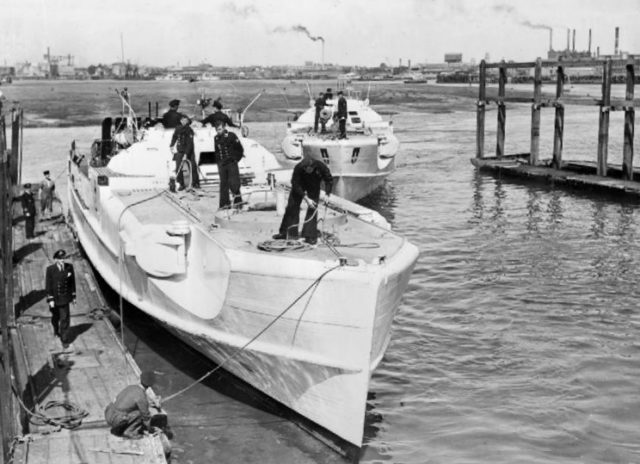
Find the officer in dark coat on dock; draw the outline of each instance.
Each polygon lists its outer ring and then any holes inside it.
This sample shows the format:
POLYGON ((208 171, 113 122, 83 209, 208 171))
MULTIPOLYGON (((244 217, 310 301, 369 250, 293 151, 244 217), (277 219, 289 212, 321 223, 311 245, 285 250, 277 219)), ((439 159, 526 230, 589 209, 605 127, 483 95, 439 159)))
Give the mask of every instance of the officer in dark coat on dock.
POLYGON ((339 124, 339 139, 346 139, 346 122, 348 114, 346 97, 345 99, 342 91, 339 91, 338 94, 339 98, 338 99, 336 116, 338 120, 339 124))
POLYGON ((24 186, 24 190, 21 196, 21 204, 23 209, 23 213, 25 217, 25 234, 27 239, 35 238, 34 232, 35 226, 35 221, 36 211, 35 200, 31 188, 32 187, 30 183, 26 183, 24 186))
POLYGON ((117 395, 116 399, 105 408, 105 418, 107 423, 111 428, 110 432, 114 435, 127 438, 139 438, 146 431, 150 430, 150 423, 151 417, 149 400, 146 393, 147 388, 151 387, 156 383, 155 374, 151 371, 144 371, 140 377, 140 383, 136 385, 130 385, 126 387, 117 395))
POLYGON ((228 127, 237 127, 233 122, 229 116, 222 111, 222 104, 219 100, 215 100, 213 105, 216 110, 200 122, 204 125, 209 124, 216 128, 220 123, 224 123, 228 127))
POLYGON ((70 303, 75 302, 76 294, 76 289, 74 269, 73 265, 64 261, 67 256, 65 250, 60 249, 54 253, 54 263, 46 268, 46 287, 47 301, 49 305, 52 316, 51 322, 53 327, 55 336, 59 337, 65 351, 72 351, 69 338, 70 318, 70 311, 69 307, 70 303))
POLYGON ((192 128, 190 127, 191 121, 186 115, 181 115, 180 125, 175 130, 171 139, 170 148, 176 147, 173 159, 174 159, 176 167, 176 179, 180 184, 179 190, 184 190, 186 187, 183 174, 182 165, 185 159, 189 161, 191 166, 192 187, 196 188, 200 188, 198 169, 195 158, 194 145, 194 133, 192 128))
POLYGON ((164 113, 162 118, 162 122, 165 128, 174 128, 179 127, 182 114, 178 112, 180 101, 181 100, 175 99, 169 102, 170 109, 164 113))
POLYGON ((317 209, 320 196, 321 183, 324 182, 325 191, 328 197, 332 191, 333 181, 331 172, 324 162, 309 158, 305 158, 294 167, 291 182, 291 190, 283 219, 278 234, 273 236, 274 239, 298 239, 298 231, 301 201, 306 200, 308 207, 302 231, 302 236, 308 244, 316 244, 318 236, 317 223, 317 209))
POLYGON ((244 155, 244 148, 235 133, 227 131, 224 123, 220 123, 216 128, 217 133, 214 139, 215 155, 217 162, 218 170, 220 181, 220 191, 219 208, 226 208, 231 206, 229 191, 232 193, 234 206, 240 205, 242 202, 240 191, 241 184, 238 164, 244 155))

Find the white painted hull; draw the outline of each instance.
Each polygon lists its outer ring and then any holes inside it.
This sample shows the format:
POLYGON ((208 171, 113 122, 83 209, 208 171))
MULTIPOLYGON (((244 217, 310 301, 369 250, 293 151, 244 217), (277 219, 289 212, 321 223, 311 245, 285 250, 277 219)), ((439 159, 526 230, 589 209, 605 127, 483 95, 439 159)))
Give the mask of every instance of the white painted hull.
POLYGON ((261 255, 222 249, 206 230, 193 223, 185 275, 158 279, 142 268, 144 245, 131 236, 144 227, 130 210, 122 214, 121 228, 115 228, 124 206, 106 191, 100 193, 94 205, 83 203, 71 180, 69 193, 69 205, 80 242, 92 263, 108 284, 128 301, 158 320, 185 341, 241 379, 344 440, 361 447, 369 378, 372 371, 381 360, 389 340, 391 324, 417 257, 417 249, 407 244, 376 272, 363 272, 363 266, 340 268, 325 277, 308 299, 304 298, 238 356, 227 362, 229 355, 243 346, 290 304, 332 264, 308 262, 304 260, 287 261, 277 255, 261 255))

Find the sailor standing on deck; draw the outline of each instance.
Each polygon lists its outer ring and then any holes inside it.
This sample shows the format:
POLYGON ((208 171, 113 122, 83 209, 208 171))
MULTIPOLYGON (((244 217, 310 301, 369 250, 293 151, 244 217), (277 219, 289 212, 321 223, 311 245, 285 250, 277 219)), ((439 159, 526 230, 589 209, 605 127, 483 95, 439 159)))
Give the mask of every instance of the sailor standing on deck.
POLYGON ((238 164, 244 155, 244 148, 235 133, 227 131, 224 123, 220 123, 216 128, 217 133, 214 139, 215 155, 217 162, 220 184, 220 191, 219 208, 228 208, 231 204, 229 190, 232 194, 234 207, 242 203, 240 191, 241 184, 238 164))
POLYGON ((230 117, 222 111, 222 104, 219 99, 213 102, 213 105, 216 111, 210 114, 204 119, 201 122, 203 126, 210 123, 213 127, 217 127, 221 123, 225 124, 229 127, 237 127, 232 121, 230 117))
POLYGON ((348 113, 347 106, 347 102, 344 96, 342 91, 338 91, 338 95, 337 112, 336 116, 337 116, 339 123, 339 139, 346 139, 346 122, 348 113))
POLYGON ((318 98, 316 99, 314 104, 315 108, 314 132, 318 133, 318 123, 321 122, 322 126, 322 133, 327 132, 325 127, 326 121, 320 119, 321 112, 327 105, 325 94, 324 95, 321 91, 318 98))
POLYGON ((181 115, 180 124, 175 130, 171 140, 170 147, 174 153, 174 160, 176 164, 176 179, 180 184, 179 190, 186 189, 182 168, 183 163, 185 159, 189 161, 191 165, 192 187, 196 188, 200 187, 199 181, 198 168, 196 164, 194 149, 194 132, 190 126, 191 122, 190 118, 185 115, 181 115))
POLYGON ((73 265, 63 261, 67 256, 65 250, 61 249, 54 253, 53 257, 55 262, 46 268, 46 280, 45 278, 47 299, 52 315, 51 321, 54 331, 55 336, 59 337, 63 346, 65 352, 73 351, 69 338, 70 318, 70 314, 69 303, 75 302, 76 294, 76 290, 74 269, 73 265))
POLYGON ((300 208, 301 203, 304 199, 308 206, 302 232, 302 236, 307 243, 316 245, 318 236, 317 223, 317 209, 320 196, 321 183, 324 182, 325 192, 328 197, 331 193, 333 182, 331 172, 324 162, 309 158, 305 158, 294 167, 291 182, 291 190, 283 219, 278 234, 273 236, 274 239, 296 239, 298 235, 300 208))
POLYGON ((169 102, 170 109, 164 113, 162 118, 162 122, 165 128, 174 128, 179 127, 182 114, 178 112, 180 101, 181 100, 175 99, 169 102))
POLYGON ((52 204, 55 197, 55 182, 51 179, 49 170, 43 171, 44 178, 40 184, 39 191, 39 195, 41 207, 41 211, 42 217, 51 217, 52 213, 52 204))
POLYGON ((23 213, 25 217, 25 234, 27 239, 35 238, 34 232, 35 226, 35 221, 36 211, 35 200, 31 188, 32 187, 30 183, 26 183, 24 186, 24 190, 21 196, 21 204, 23 209, 23 213))

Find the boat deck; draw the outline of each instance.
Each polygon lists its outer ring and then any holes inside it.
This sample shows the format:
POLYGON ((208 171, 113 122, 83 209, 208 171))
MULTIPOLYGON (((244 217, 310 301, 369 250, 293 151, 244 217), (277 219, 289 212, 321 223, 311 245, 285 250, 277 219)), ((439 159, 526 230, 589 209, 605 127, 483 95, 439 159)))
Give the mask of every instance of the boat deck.
MULTIPOLYGON (((24 418, 26 438, 16 445, 13 462, 27 464, 56 462, 73 463, 153 464, 166 462, 159 437, 151 436, 138 440, 126 440, 111 435, 104 418, 104 408, 125 386, 137 383, 140 371, 136 363, 122 346, 114 328, 106 316, 108 312, 89 265, 83 258, 67 225, 60 219, 53 221, 38 222, 37 239, 25 241, 23 226, 14 228, 14 291, 16 314, 16 329, 11 332, 16 355, 16 377, 22 391, 21 399, 26 407, 42 406, 51 401, 70 401, 87 413, 80 426, 70 430, 24 418), (75 351, 71 354, 63 354, 61 345, 53 335, 50 323, 51 314, 44 298, 44 270, 51 262, 51 257, 58 248, 63 248, 69 253, 76 272, 77 304, 71 305, 71 330, 75 351)), ((69 412, 57 406, 46 410, 45 414, 67 416, 69 412)))
MULTIPOLYGON (((187 220, 202 226, 220 243, 227 248, 258 253, 269 253, 258 249, 258 244, 269 240, 278 232, 282 217, 277 215, 275 209, 245 210, 240 211, 228 210, 218 211, 218 197, 216 188, 205 188, 196 192, 161 193, 152 191, 121 192, 120 197, 125 204, 129 205, 148 199, 149 200, 129 208, 143 224, 169 224, 174 221, 187 220)), ((391 257, 399 250, 404 243, 404 239, 390 231, 335 210, 321 206, 318 210, 319 218, 318 228, 337 240, 335 249, 343 256, 350 260, 363 260, 369 263, 376 262, 380 256, 391 257)), ((336 253, 320 241, 318 246, 304 249, 284 251, 281 254, 302 259, 324 261, 336 259, 336 253)), ((251 195, 251 203, 258 207, 266 205, 268 202, 261 203, 259 197, 265 192, 257 192, 251 195)), ((244 199, 249 196, 243 191, 244 199)))

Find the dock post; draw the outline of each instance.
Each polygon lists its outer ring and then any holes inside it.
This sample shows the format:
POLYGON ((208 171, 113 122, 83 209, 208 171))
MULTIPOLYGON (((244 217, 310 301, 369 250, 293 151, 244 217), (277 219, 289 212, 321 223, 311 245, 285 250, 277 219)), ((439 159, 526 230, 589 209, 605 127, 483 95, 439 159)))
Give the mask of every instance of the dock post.
POLYGON ((556 92, 555 113, 554 134, 553 157, 552 166, 556 169, 562 169, 563 134, 564 126, 564 105, 560 101, 563 95, 565 75, 563 66, 558 66, 557 71, 556 92))
POLYGON ((611 58, 607 58, 603 65, 602 101, 600 106, 599 125, 597 159, 597 175, 606 177, 608 169, 608 145, 609 131, 610 111, 611 95, 612 73, 612 63, 611 58))
POLYGON ((626 92, 625 99, 627 104, 625 107, 624 136, 623 155, 623 163, 622 167, 623 175, 623 179, 629 180, 633 180, 633 167, 634 145, 634 135, 635 113, 635 109, 633 105, 634 95, 635 73, 634 62, 630 61, 626 66, 626 92))
POLYGON ((2 363, 0 379, 0 427, 3 462, 8 463, 10 455, 10 446, 13 433, 11 377, 11 349, 9 333, 9 312, 13 311, 13 302, 8 291, 9 287, 13 285, 12 270, 12 256, 11 185, 9 178, 9 160, 6 141, 5 120, 0 105, 0 237, 1 241, 0 254, 0 334, 2 338, 2 363))
POLYGON ((534 91, 532 108, 531 127, 531 138, 529 164, 532 165, 537 165, 539 160, 540 130, 541 118, 540 109, 541 111, 542 89, 542 62, 540 58, 537 58, 535 63, 534 80, 534 91))
POLYGON ((504 154, 505 133, 506 119, 506 107, 504 102, 507 77, 505 62, 503 60, 499 69, 499 81, 497 107, 497 125, 498 123, 497 131, 496 154, 496 159, 501 159, 504 154))
POLYGON ((485 60, 482 60, 479 66, 479 84, 477 108, 477 118, 476 141, 476 158, 483 158, 484 154, 485 123, 486 86, 486 64, 485 60))
POLYGON ((14 108, 11 112, 11 150, 10 177, 13 184, 19 184, 21 176, 21 160, 23 127, 23 112, 22 108, 14 108))

